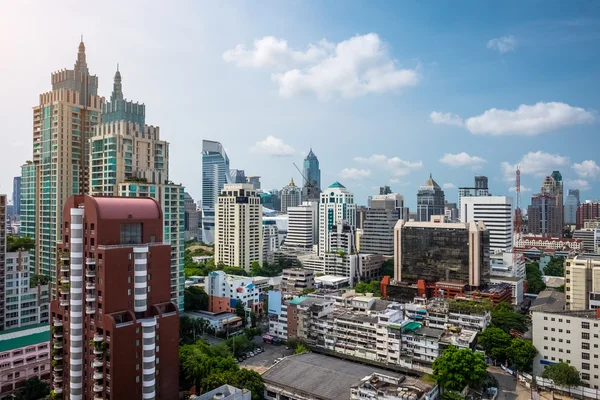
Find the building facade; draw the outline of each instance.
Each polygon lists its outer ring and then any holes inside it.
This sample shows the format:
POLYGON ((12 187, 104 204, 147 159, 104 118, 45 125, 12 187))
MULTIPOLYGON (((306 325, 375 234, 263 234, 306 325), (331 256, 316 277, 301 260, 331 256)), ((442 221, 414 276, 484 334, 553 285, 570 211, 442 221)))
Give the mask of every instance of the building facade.
POLYGON ((194 200, 188 192, 184 192, 184 208, 185 212, 184 227, 185 231, 184 236, 186 242, 199 239, 199 215, 196 204, 194 200))
POLYGON ((551 237, 562 237, 562 230, 563 226, 562 221, 562 204, 558 207, 556 203, 557 198, 551 195, 541 193, 532 197, 531 204, 528 208, 528 233, 536 235, 541 235, 551 237))
POLYGON ((418 221, 429 222, 431 217, 435 215, 445 215, 445 198, 444 193, 439 185, 433 179, 430 174, 430 177, 420 188, 417 195, 417 213, 418 221))
POLYGON ((564 263, 565 271, 565 282, 566 308, 573 311, 578 310, 584 310, 600 308, 600 256, 584 254, 565 259, 564 263))
POLYGON ((462 198, 461 222, 467 223, 473 221, 477 222, 482 221, 489 232, 490 240, 490 253, 498 252, 511 251, 513 245, 514 227, 513 218, 514 214, 513 209, 513 201, 512 197, 502 196, 472 196, 462 198))
POLYGON ((170 246, 163 243, 163 225, 161 208, 155 200, 148 198, 96 197, 87 196, 71 196, 65 204, 62 223, 64 231, 59 247, 56 265, 61 284, 51 305, 52 345, 53 349, 52 384, 54 393, 70 399, 110 398, 115 399, 170 399, 178 390, 178 350, 179 320, 177 306, 171 302, 170 277, 170 246))
POLYGON ((579 189, 571 189, 568 191, 568 195, 565 200, 564 209, 564 220, 565 224, 575 225, 577 220, 577 210, 580 204, 579 189))
POLYGON ((215 239, 214 233, 215 227, 215 208, 217 204, 217 198, 226 183, 230 183, 229 159, 222 144, 215 141, 203 140, 202 157, 202 204, 203 236, 202 240, 206 243, 213 243, 215 239))
POLYGON ((298 188, 295 184, 293 178, 292 178, 289 184, 281 189, 279 193, 280 201, 280 211, 283 213, 288 213, 288 208, 293 207, 299 206, 302 202, 302 195, 301 188, 298 188))
POLYGON ((408 215, 407 210, 404 206, 404 200, 402 195, 390 193, 371 197, 369 206, 365 212, 365 217, 362 226, 362 234, 360 237, 360 251, 369 254, 379 254, 388 257, 393 257, 393 248, 394 250, 393 237, 394 227, 399 219, 408 219, 408 215))
POLYGON ((6 304, 5 301, 6 279, 6 238, 6 217, 7 199, 6 195, 0 195, 0 221, 5 221, 0 224, 0 330, 5 329, 5 308, 6 304))
POLYGON ((288 231, 285 241, 285 247, 295 247, 310 250, 318 244, 319 236, 318 203, 314 202, 306 202, 296 207, 292 207, 288 208, 288 231))
POLYGON ((413 284, 422 279, 428 284, 439 282, 457 283, 474 287, 478 287, 489 281, 490 271, 489 234, 483 222, 455 223, 434 222, 436 217, 432 217, 432 222, 407 222, 400 220, 395 227, 394 238, 395 249, 394 258, 395 281, 413 284))
POLYGON ((600 254, 600 227, 596 228, 586 228, 573 231, 573 238, 581 240, 583 244, 583 249, 588 252, 593 253, 600 254))
POLYGON ((474 181, 474 187, 459 187, 458 192, 458 205, 459 219, 463 217, 461 216, 462 204, 462 199, 466 197, 476 196, 479 197, 492 195, 489 191, 488 184, 488 178, 485 176, 475 176, 474 181))
POLYGON ((600 202, 587 200, 579 205, 577 209, 576 216, 576 229, 581 229, 585 227, 586 222, 600 221, 600 202))
POLYGON ((321 190, 321 172, 319 166, 319 161, 317 157, 311 149, 303 162, 303 173, 304 179, 302 193, 302 201, 318 201, 321 190))
POLYGON ((274 263, 274 257, 275 253, 279 248, 279 231, 275 220, 262 220, 262 239, 263 247, 262 251, 263 253, 262 258, 263 262, 274 263))
POLYGON ((260 203, 260 198, 250 184, 226 184, 218 198, 215 217, 215 262, 230 266, 242 267, 249 272, 252 264, 256 260, 261 266, 263 262, 262 223, 262 207, 260 203))
POLYGON ((228 312, 235 312, 237 303, 241 302, 248 311, 252 311, 258 314, 262 313, 263 305, 260 299, 261 290, 255 285, 252 277, 238 276, 225 274, 223 271, 214 271, 209 273, 208 279, 205 282, 205 288, 209 298, 209 312, 215 313, 228 312))
POLYGON ((311 270, 303 268, 289 268, 282 271, 281 288, 281 292, 296 294, 308 289, 315 289, 315 273, 311 270))
POLYGON ((356 205, 354 202, 354 194, 350 192, 340 182, 335 182, 320 194, 319 213, 319 256, 331 250, 329 248, 330 241, 329 237, 333 229, 334 225, 345 223, 352 226, 356 225, 356 205))
POLYGON ((541 188, 541 193, 550 197, 554 197, 555 201, 555 205, 556 211, 559 215, 559 217, 556 217, 560 224, 561 230, 564 223, 564 201, 563 182, 561 173, 558 171, 553 171, 551 175, 546 177, 543 182, 541 188))
POLYGON ((33 161, 22 167, 22 185, 33 192, 28 193, 27 203, 21 221, 23 235, 28 236, 35 240, 35 251, 31 255, 33 259, 32 265, 36 273, 50 276, 52 283, 56 282, 55 260, 56 250, 56 242, 61 236, 62 207, 68 197, 73 194, 83 194, 88 192, 89 174, 88 164, 89 148, 88 138, 92 135, 94 127, 100 122, 102 99, 97 95, 98 77, 90 74, 87 64, 84 42, 80 42, 76 60, 73 70, 64 69, 51 74, 52 91, 40 95, 39 104, 33 108, 33 161))
POLYGON ((14 209, 13 210, 14 215, 19 216, 20 216, 21 194, 21 187, 22 177, 18 176, 13 178, 13 184, 12 201, 14 209))

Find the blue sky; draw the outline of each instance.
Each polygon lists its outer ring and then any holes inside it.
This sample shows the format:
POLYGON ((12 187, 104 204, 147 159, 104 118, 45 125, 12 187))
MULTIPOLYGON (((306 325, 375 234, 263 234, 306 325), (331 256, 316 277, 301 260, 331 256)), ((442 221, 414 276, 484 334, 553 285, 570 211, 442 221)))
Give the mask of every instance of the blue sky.
POLYGON ((514 165, 522 165, 522 203, 526 206, 546 175, 559 168, 565 179, 565 188, 582 188, 582 198, 600 198, 599 120, 600 100, 600 3, 593 1, 533 1, 361 2, 357 1, 171 2, 103 2, 96 4, 67 1, 56 4, 12 1, 0 14, 0 88, 0 135, 4 149, 0 172, 0 192, 11 193, 12 177, 20 173, 19 166, 31 157, 31 111, 40 93, 50 89, 50 72, 73 65, 80 34, 84 34, 90 70, 99 76, 101 95, 109 97, 115 68, 119 62, 126 98, 146 103, 148 123, 161 126, 161 136, 171 143, 170 178, 185 185, 194 198, 201 198, 200 152, 202 139, 220 140, 226 148, 233 168, 245 169, 248 175, 261 175, 264 188, 280 188, 292 177, 301 180, 291 162, 301 163, 311 144, 321 163, 323 185, 338 180, 355 193, 359 204, 385 183, 404 195, 408 205, 414 208, 418 187, 432 173, 437 182, 447 186, 446 199, 456 201, 458 186, 470 186, 476 173, 488 175, 493 194, 507 194, 514 183, 514 165))

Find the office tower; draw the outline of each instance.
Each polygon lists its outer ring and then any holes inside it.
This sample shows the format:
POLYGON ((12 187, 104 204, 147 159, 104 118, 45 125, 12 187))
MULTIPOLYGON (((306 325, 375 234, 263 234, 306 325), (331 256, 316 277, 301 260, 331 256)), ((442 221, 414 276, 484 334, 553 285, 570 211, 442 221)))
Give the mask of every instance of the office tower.
POLYGON ((556 204, 556 198, 552 196, 543 194, 537 194, 532 197, 531 204, 528 208, 528 232, 531 234, 552 237, 562 237, 562 205, 558 206, 556 204))
POLYGON ((586 252, 600 254, 600 227, 596 228, 590 228, 578 229, 573 231, 573 239, 577 239, 582 240, 582 245, 586 252))
POLYGON ((576 229, 581 229, 585 227, 585 223, 600 220, 600 201, 595 201, 587 200, 580 204, 577 210, 576 215, 576 229))
POLYGON ((389 257, 393 257, 394 251, 394 227, 399 219, 408 219, 408 214, 404 205, 404 200, 402 195, 398 194, 381 194, 372 197, 369 206, 365 211, 365 216, 362 228, 362 234, 360 237, 360 252, 370 254, 380 254, 389 257))
POLYGON ((567 224, 572 225, 576 224, 577 217, 577 210, 580 204, 579 197, 579 189, 570 189, 567 196, 565 200, 564 209, 564 223, 567 224))
POLYGON ((196 204, 193 199, 189 193, 185 192, 184 195, 184 201, 185 219, 184 223, 185 235, 185 241, 198 240, 199 228, 199 213, 196 204))
POLYGON ((354 227, 356 223, 356 206, 353 193, 349 192, 342 184, 336 181, 321 193, 319 207, 319 255, 323 255, 329 251, 329 237, 334 225, 340 224, 344 222, 354 227))
POLYGON ((229 171, 230 179, 230 183, 247 183, 247 179, 245 175, 245 171, 243 170, 236 169, 232 169, 229 171))
POLYGON ((247 177, 246 178, 246 183, 250 184, 254 190, 258 190, 262 188, 261 187, 260 176, 249 176, 247 177))
POLYGON ((449 202, 446 199, 445 203, 444 214, 448 222, 458 222, 459 220, 459 212, 457 207, 457 203, 453 203, 449 202))
MULTIPOLYGON (((5 330, 5 304, 6 270, 6 224, 5 222, 0 224, 0 330, 5 330)), ((6 210, 7 200, 6 195, 0 195, 0 221, 6 221, 6 210)))
POLYGON ((565 272, 565 276, 569 277, 565 281, 566 309, 571 310, 587 310, 591 308, 595 309, 600 308, 600 258, 598 255, 584 254, 568 258, 564 260, 565 272))
POLYGON ((178 350, 179 320, 176 305, 171 302, 170 277, 170 246, 163 243, 163 225, 161 208, 155 200, 148 198, 93 197, 84 195, 71 197, 65 202, 62 222, 64 229, 55 264, 60 284, 56 289, 56 299, 51 304, 53 335, 52 385, 55 394, 71 399, 171 399, 178 390, 178 350))
POLYGON ((466 223, 473 221, 476 222, 483 222, 488 230, 490 239, 490 252, 493 253, 504 251, 510 251, 513 246, 514 225, 513 224, 513 201, 511 197, 503 196, 474 196, 462 198, 461 222, 466 223))
POLYGON ((185 278, 184 273, 185 209, 184 189, 181 185, 173 184, 169 179, 169 143, 160 139, 160 127, 146 124, 146 109, 145 105, 125 99, 121 72, 117 70, 114 77, 113 90, 109 101, 102 105, 102 121, 95 129, 94 134, 90 139, 90 193, 95 196, 150 197, 158 201, 163 212, 164 233, 163 240, 171 246, 171 275, 172 299, 182 311, 184 306, 183 295, 185 278))
POLYGON ((443 223, 443 216, 433 216, 430 222, 406 222, 401 220, 396 224, 394 239, 394 258, 395 280, 411 284, 415 284, 419 280, 423 280, 429 285, 439 282, 457 283, 477 287, 488 282, 490 275, 489 234, 483 222, 455 223, 443 223))
POLYGON ((379 195, 383 195, 392 194, 391 188, 388 186, 381 186, 379 190, 379 195))
POLYGON ((12 201, 14 209, 13 210, 14 215, 19 216, 20 216, 21 196, 21 187, 22 177, 18 176, 13 178, 13 184, 12 201))
MULTIPOLYGON (((39 104, 33 108, 33 160, 22 167, 22 187, 30 191, 25 210, 22 209, 21 226, 23 235, 35 239, 35 252, 31 253, 34 268, 36 273, 50 276, 54 284, 56 278, 54 264, 56 253, 56 240, 61 237, 62 206, 70 195, 88 193, 88 167, 89 147, 88 140, 94 128, 100 121, 102 99, 97 95, 98 77, 89 74, 84 43, 80 42, 78 51, 77 60, 72 70, 64 69, 51 74, 52 91, 40 95, 39 104)), ((22 194, 25 199, 25 189, 22 194)))
POLYGON ((203 140, 202 159, 202 183, 203 241, 207 243, 213 243, 215 238, 214 236, 215 222, 215 209, 217 202, 217 198, 226 183, 230 183, 230 178, 229 159, 221 143, 214 141, 203 140))
POLYGON ((303 162, 303 175, 304 179, 302 193, 302 201, 314 201, 318 200, 321 192, 321 174, 319 166, 319 161, 317 157, 311 149, 303 162))
POLYGON ((318 203, 314 202, 304 202, 300 206, 288 208, 288 233, 284 243, 285 247, 295 247, 310 250, 318 243, 319 236, 318 233, 318 203))
POLYGON ((289 184, 283 187, 279 193, 280 201, 280 211, 283 213, 287 213, 289 207, 296 207, 302 203, 302 196, 301 189, 296 186, 292 177, 289 184))
POLYGON ((417 195, 417 210, 418 220, 424 222, 429 222, 432 215, 444 215, 445 207, 445 196, 439 185, 433 180, 431 174, 430 177, 420 188, 417 195))
POLYGON ((279 234, 276 220, 262 220, 262 236, 263 250, 262 248, 263 256, 263 262, 273 263, 275 251, 279 249, 279 234))
POLYGON ((339 252, 347 254, 356 254, 356 228, 353 226, 343 222, 341 222, 333 226, 329 236, 329 252, 339 252))
POLYGON ((474 187, 459 187, 458 192, 458 202, 459 218, 461 218, 462 202, 462 197, 479 196, 487 196, 491 195, 488 188, 488 178, 485 176, 475 176, 474 181, 474 187))
POLYGON ((564 212, 563 207, 564 201, 562 176, 559 171, 553 171, 552 175, 546 177, 543 182, 541 188, 541 194, 549 196, 554 197, 556 210, 555 210, 559 215, 556 219, 560 221, 561 231, 560 237, 562 235, 562 227, 564 224, 564 212))
POLYGON ((243 268, 249 272, 252 264, 256 260, 261 266, 263 262, 262 227, 262 208, 259 197, 251 184, 226 184, 218 197, 215 216, 215 264, 222 263, 227 266, 233 266, 243 268))

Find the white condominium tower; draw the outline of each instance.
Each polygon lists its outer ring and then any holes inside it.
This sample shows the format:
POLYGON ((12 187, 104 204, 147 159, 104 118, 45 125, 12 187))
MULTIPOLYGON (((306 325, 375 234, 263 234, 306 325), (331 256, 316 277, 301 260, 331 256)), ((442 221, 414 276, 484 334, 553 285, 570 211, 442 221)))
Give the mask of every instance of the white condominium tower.
POLYGON ((263 261, 262 230, 262 207, 259 197, 251 184, 226 184, 218 197, 215 211, 215 264, 222 263, 227 266, 241 267, 248 271, 255 260, 262 265, 263 261))
POLYGON ((462 200, 460 213, 462 222, 480 221, 484 223, 489 232, 490 240, 490 253, 502 251, 511 251, 513 244, 513 235, 514 231, 513 220, 513 208, 512 197, 502 196, 473 196, 471 197, 463 197, 462 200))
POLYGON ((284 244, 287 247, 301 248, 307 250, 312 250, 313 246, 318 243, 318 203, 314 202, 306 202, 296 207, 290 207, 287 209, 288 215, 288 232, 284 244))
POLYGON ((345 223, 352 226, 356 226, 356 206, 354 202, 354 195, 350 192, 340 183, 336 181, 320 194, 319 213, 319 255, 323 255, 329 251, 329 238, 334 226, 345 223))

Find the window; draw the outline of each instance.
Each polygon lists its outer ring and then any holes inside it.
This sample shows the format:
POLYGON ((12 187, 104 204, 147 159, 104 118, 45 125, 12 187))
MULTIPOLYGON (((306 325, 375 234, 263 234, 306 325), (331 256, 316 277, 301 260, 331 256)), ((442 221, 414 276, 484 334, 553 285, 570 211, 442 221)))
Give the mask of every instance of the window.
POLYGON ((590 364, 588 363, 582 363, 582 369, 585 370, 590 370, 590 364))
POLYGON ((590 375, 586 373, 582 373, 581 375, 581 379, 584 380, 590 380, 590 375))
POLYGON ((590 325, 589 326, 589 322, 582 322, 581 325, 582 329, 589 329, 590 325))
POLYGON ((138 376, 136 376, 136 383, 139 383, 140 381, 140 377, 138 376))
POLYGON ((141 223, 130 223, 128 224, 121 224, 120 231, 120 244, 142 244, 142 234, 141 223))
POLYGON ((586 332, 582 332, 582 339, 587 340, 589 340, 590 336, 590 334, 586 332))
POLYGON ((589 343, 585 342, 582 342, 582 349, 590 349, 590 347, 589 343))
POLYGON ((582 359, 585 360, 589 360, 590 358, 590 354, 588 353, 583 352, 582 355, 582 359))

